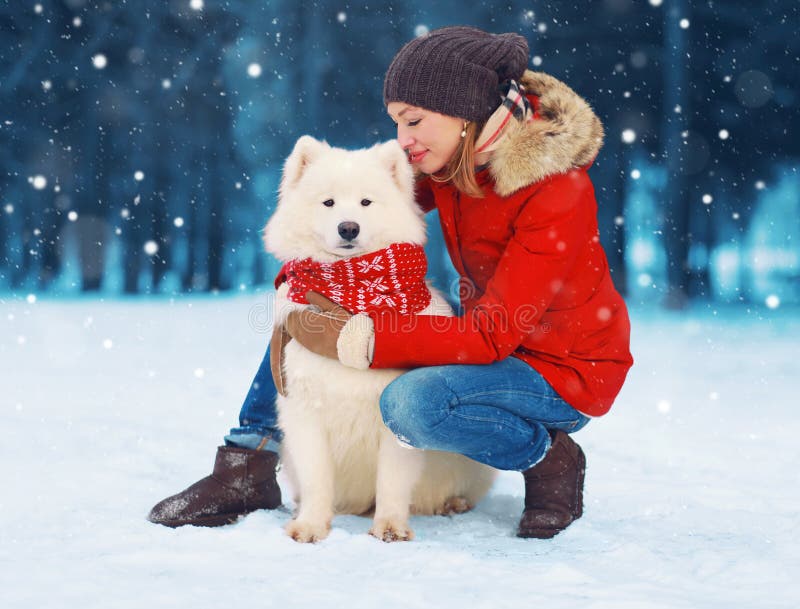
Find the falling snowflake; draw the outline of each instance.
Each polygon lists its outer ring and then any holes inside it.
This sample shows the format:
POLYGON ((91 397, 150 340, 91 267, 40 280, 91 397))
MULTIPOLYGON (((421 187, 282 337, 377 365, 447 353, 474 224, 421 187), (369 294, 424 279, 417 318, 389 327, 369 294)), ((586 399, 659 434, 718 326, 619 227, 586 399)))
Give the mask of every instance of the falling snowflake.
POLYGON ((774 91, 772 82, 768 75, 758 70, 748 70, 737 77, 734 89, 735 94, 740 103, 746 107, 753 108, 761 107, 771 100, 774 95, 774 91))
POLYGON ((636 132, 632 129, 626 129, 622 132, 621 137, 622 141, 627 144, 630 144, 636 141, 636 136, 637 138, 636 132))

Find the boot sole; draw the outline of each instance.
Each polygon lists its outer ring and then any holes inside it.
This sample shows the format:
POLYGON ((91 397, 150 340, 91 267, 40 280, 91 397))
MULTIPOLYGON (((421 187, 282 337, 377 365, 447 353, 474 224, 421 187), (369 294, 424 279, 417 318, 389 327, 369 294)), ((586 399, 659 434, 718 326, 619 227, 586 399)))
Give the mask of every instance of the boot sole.
POLYGON ((151 522, 172 528, 177 528, 183 526, 217 527, 235 523, 240 518, 252 512, 245 513, 214 515, 186 520, 152 521, 151 522))
POLYGON ((519 538, 549 539, 566 529, 531 529, 524 531, 518 531, 516 536, 519 538))

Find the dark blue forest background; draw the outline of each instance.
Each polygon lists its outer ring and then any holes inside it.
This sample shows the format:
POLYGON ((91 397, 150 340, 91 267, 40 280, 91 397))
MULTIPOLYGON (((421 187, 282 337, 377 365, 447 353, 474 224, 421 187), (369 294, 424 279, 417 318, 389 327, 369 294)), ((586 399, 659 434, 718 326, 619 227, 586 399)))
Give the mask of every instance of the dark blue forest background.
MULTIPOLYGON (((297 137, 307 133, 345 147, 363 147, 395 136, 381 99, 382 76, 395 51, 407 40, 439 26, 461 24, 525 35, 531 47, 531 67, 562 79, 589 100, 606 125, 607 141, 591 171, 598 195, 601 233, 616 283, 631 301, 679 308, 694 300, 775 306, 800 302, 800 78, 800 12, 797 1, 600 0, 577 2, 497 2, 230 0, 99 1, 95 0, 0 1, 0 294, 49 296, 155 294, 262 289, 274 276, 278 263, 263 253, 259 233, 275 204, 280 168, 297 137)), ((448 290, 452 276, 434 217, 428 250, 436 283, 448 290)))

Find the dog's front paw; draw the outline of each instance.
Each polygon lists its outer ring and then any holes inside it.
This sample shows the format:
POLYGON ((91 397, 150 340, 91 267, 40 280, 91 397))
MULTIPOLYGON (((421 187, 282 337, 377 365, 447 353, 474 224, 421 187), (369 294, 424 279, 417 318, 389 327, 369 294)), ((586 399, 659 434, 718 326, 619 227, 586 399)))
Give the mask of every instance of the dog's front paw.
POLYGON ((302 543, 314 543, 322 540, 326 538, 330 531, 330 522, 313 522, 295 519, 287 523, 285 527, 286 533, 296 541, 302 543))
POLYGON ((385 542, 402 541, 409 541, 413 539, 414 535, 413 530, 409 527, 407 522, 404 522, 391 518, 374 519, 373 525, 369 532, 369 534, 385 542))

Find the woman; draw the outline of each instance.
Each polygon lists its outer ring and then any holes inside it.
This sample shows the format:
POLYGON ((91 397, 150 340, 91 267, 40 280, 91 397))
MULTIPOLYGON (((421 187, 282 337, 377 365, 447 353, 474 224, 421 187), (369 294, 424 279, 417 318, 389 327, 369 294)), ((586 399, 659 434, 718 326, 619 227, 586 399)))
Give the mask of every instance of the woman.
MULTIPOLYGON (((457 452, 496 468, 523 472, 526 487, 525 508, 516 534, 522 537, 550 538, 582 515, 585 456, 569 435, 609 410, 632 363, 629 347, 629 322, 624 302, 613 286, 598 234, 593 188, 586 172, 602 142, 602 126, 585 101, 553 77, 527 71, 528 47, 524 38, 515 34, 493 35, 474 28, 451 27, 435 30, 406 44, 393 59, 384 81, 384 102, 397 128, 397 137, 419 175, 418 202, 425 210, 438 209, 448 251, 461 278, 462 316, 397 318, 391 313, 353 317, 335 304, 311 292, 307 297, 323 311, 293 313, 287 321, 287 332, 307 348, 353 366, 412 368, 385 388, 380 405, 385 424, 402 440, 418 448, 457 452), (349 340, 337 342, 343 328, 349 340)), ((274 446, 280 438, 274 427, 274 386, 268 383, 268 356, 263 362, 242 412, 241 427, 233 431, 218 454, 215 474, 153 508, 150 519, 167 525, 222 523, 259 507, 275 507, 280 501, 274 476, 274 446)))

